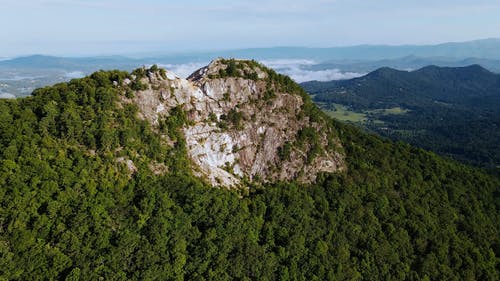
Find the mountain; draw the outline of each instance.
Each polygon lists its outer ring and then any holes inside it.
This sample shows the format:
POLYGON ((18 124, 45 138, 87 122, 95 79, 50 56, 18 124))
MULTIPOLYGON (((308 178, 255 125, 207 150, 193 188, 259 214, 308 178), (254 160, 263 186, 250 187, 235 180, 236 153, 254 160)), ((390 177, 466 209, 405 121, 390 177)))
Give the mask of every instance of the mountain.
POLYGON ((494 168, 500 166, 500 105, 500 75, 492 73, 478 65, 472 65, 465 67, 446 67, 428 66, 411 72, 385 68, 381 68, 362 77, 349 80, 325 82, 309 82, 301 85, 313 95, 316 102, 323 103, 324 109, 332 109, 333 104, 345 105, 352 110, 369 116, 362 126, 395 140, 402 140, 469 163, 494 168), (402 109, 404 114, 388 114, 389 109, 402 109))
POLYGON ((189 52, 177 54, 149 53, 140 55, 120 56, 72 57, 60 57, 41 55, 36 55, 6 59, 0 59, 0 95, 21 97, 29 95, 34 89, 85 76, 99 70, 120 69, 130 71, 144 65, 164 65, 183 76, 189 74, 215 57, 232 57, 256 59, 275 69, 282 74, 290 75, 295 81, 326 80, 357 77, 381 67, 390 67, 404 70, 420 68, 432 64, 453 67, 475 64, 479 64, 491 71, 500 72, 500 39, 486 39, 473 41, 456 43, 447 43, 436 45, 406 45, 402 46, 368 45, 322 48, 286 47, 262 48, 227 50, 200 52, 189 52))
POLYGON ((430 65, 434 65, 442 67, 462 67, 477 64, 493 72, 498 73, 500 72, 500 60, 475 58, 469 57, 464 59, 447 57, 421 57, 419 56, 409 55, 402 57, 389 59, 375 60, 336 60, 326 61, 315 64, 304 66, 304 69, 312 71, 319 71, 331 69, 338 69, 345 72, 364 73, 368 73, 383 67, 389 67, 395 69, 407 71, 419 69, 430 65))
POLYGON ((94 65, 94 71, 100 66, 104 68, 126 66, 126 68, 143 64, 150 64, 163 62, 174 63, 200 62, 207 61, 214 57, 233 57, 263 60, 276 59, 301 59, 314 60, 320 63, 336 62, 367 63, 378 61, 386 61, 386 66, 390 66, 391 61, 411 62, 416 63, 420 60, 435 62, 459 62, 463 60, 471 60, 468 62, 493 61, 500 61, 500 38, 493 38, 462 42, 451 42, 433 45, 361 45, 337 47, 316 48, 296 47, 284 47, 256 48, 184 53, 180 54, 148 54, 129 56, 60 57, 36 55, 0 60, 0 68, 30 67, 37 68, 41 67, 48 68, 70 68, 78 65, 80 71, 82 67, 94 65))
POLYGON ((32 55, 34 56, 21 57, 0 61, 0 94, 5 93, 19 97, 29 95, 34 89, 45 86, 68 81, 74 78, 79 78, 98 70, 103 69, 121 69, 132 70, 144 64, 143 62, 138 60, 119 56, 99 57, 75 58, 59 57, 39 55, 32 55))
MULTIPOLYGON (((19 97, 29 95, 34 89, 45 86, 68 81, 74 78, 79 78, 98 70, 122 69, 127 70, 132 70, 143 65, 161 64, 167 66, 181 76, 185 77, 210 60, 204 55, 189 55, 178 57, 167 56, 143 58, 131 58, 119 56, 101 57, 87 57, 77 58, 42 56, 37 55, 35 56, 23 57, 7 60, 3 64, 0 60, 0 93, 12 94, 19 97)), ((390 67, 402 70, 417 69, 429 65, 447 66, 451 67, 464 66, 472 64, 478 64, 494 72, 500 72, 500 60, 471 58, 461 59, 442 57, 425 57, 407 56, 393 59, 373 60, 344 60, 312 61, 311 57, 304 59, 290 58, 282 59, 270 57, 271 53, 267 57, 263 56, 262 61, 279 73, 289 75, 296 81, 341 79, 357 77, 382 67, 390 67)))
POLYGON ((298 59, 310 59, 319 61, 336 60, 370 60, 393 59, 412 55, 420 57, 445 57, 457 59, 473 58, 490 59, 500 59, 500 38, 492 38, 461 42, 452 42, 430 45, 361 45, 318 48, 294 47, 255 48, 218 51, 199 53, 199 56, 209 57, 220 56, 246 58, 253 58, 259 60, 273 58, 289 59, 293 58, 298 59))
POLYGON ((329 118, 316 107, 303 89, 290 79, 253 61, 219 59, 198 70, 187 79, 178 78, 171 72, 154 66, 131 71, 100 71, 83 78, 35 90, 30 97, 0 101, 0 278, 8 280, 277 280, 340 280, 363 279, 386 280, 454 279, 497 280, 500 276, 498 261, 500 245, 499 211, 500 178, 403 143, 394 143, 329 118))
POLYGON ((31 55, 33 56, 19 57, 2 61, 0 61, 0 69, 48 69, 77 70, 92 70, 94 71, 100 68, 110 68, 123 67, 128 68, 132 66, 136 67, 142 63, 139 60, 122 56, 94 57, 82 57, 80 58, 48 56, 42 55, 31 55))
POLYGON ((214 185, 235 186, 241 184, 243 178, 251 180, 258 178, 263 181, 290 180, 309 181, 314 180, 319 172, 335 172, 344 168, 342 149, 334 132, 318 117, 312 104, 304 104, 304 94, 299 87, 289 79, 283 79, 275 73, 254 62, 227 60, 215 60, 207 66, 197 71, 185 80, 168 71, 164 77, 152 74, 141 79, 141 83, 151 84, 151 90, 139 91, 131 101, 139 107, 140 115, 153 124, 160 125, 163 119, 168 118, 174 107, 188 113, 185 118, 187 126, 182 127, 188 154, 198 168, 195 174, 205 177, 214 185))
POLYGON ((312 82, 302 84, 316 94, 322 91, 317 100, 324 101, 331 97, 337 101, 348 104, 356 109, 367 109, 388 108, 400 105, 411 106, 424 102, 433 104, 437 101, 448 103, 466 108, 473 108, 477 106, 481 108, 488 107, 492 110, 498 110, 500 91, 500 75, 492 73, 478 65, 473 65, 465 67, 452 68, 446 67, 428 66, 411 72, 392 69, 387 67, 381 68, 362 77, 349 80, 316 83, 312 82), (346 91, 344 100, 338 97, 325 93, 336 88, 340 88, 346 91), (359 99, 355 102, 349 103, 350 97, 359 99))

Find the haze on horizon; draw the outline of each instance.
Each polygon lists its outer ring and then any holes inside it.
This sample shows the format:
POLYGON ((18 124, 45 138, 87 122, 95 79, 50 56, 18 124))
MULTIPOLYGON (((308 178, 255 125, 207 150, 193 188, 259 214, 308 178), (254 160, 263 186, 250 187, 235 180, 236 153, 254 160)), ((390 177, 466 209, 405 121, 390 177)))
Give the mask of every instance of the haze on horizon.
POLYGON ((171 1, 149 0, 140 1, 124 0, 28 0, 21 1, 0 0, 0 24, 4 27, 0 31, 0 57, 39 54, 70 56, 93 55, 142 54, 150 52, 180 52, 260 47, 287 46, 323 47, 365 44, 433 44, 454 41, 465 41, 484 38, 500 37, 500 1, 482 0, 441 0, 400 1, 392 0, 366 1, 360 0, 312 0, 308 1, 286 0, 248 0, 234 1, 224 0, 202 1, 171 1))

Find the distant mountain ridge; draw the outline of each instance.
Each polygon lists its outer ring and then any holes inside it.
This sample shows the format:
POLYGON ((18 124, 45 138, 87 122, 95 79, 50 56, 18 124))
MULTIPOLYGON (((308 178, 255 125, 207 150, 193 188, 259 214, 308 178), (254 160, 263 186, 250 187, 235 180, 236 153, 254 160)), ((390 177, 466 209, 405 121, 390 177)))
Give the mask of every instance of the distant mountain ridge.
POLYGON ((449 67, 427 66, 414 71, 402 71, 386 67, 378 69, 362 77, 347 80, 324 82, 313 81, 300 84, 314 97, 314 101, 322 105, 323 109, 335 110, 336 104, 345 106, 351 110, 366 115, 367 120, 361 126, 395 140, 401 140, 472 164, 494 168, 500 166, 500 74, 492 73, 477 64, 464 67, 449 67), (389 109, 397 109, 405 114, 385 114, 389 109))
POLYGON ((363 45, 342 47, 320 48, 291 47, 258 48, 197 52, 188 52, 180 54, 148 53, 123 56, 62 57, 42 55, 34 55, 0 60, 0 94, 7 94, 19 97, 29 95, 36 88, 63 82, 86 75, 99 70, 121 69, 130 71, 138 67, 156 64, 167 67, 182 76, 187 75, 193 71, 217 57, 227 57, 258 60, 282 74, 288 75, 298 82, 313 80, 322 80, 350 78, 359 76, 385 66, 403 70, 414 70, 432 64, 440 66, 458 67, 473 64, 478 64, 494 72, 500 73, 500 39, 486 39, 459 43, 447 43, 436 45, 409 45, 399 46, 377 45, 363 45))
POLYGON ((122 65, 128 65, 132 66, 141 63, 136 59, 120 56, 116 56, 78 57, 62 57, 42 55, 32 55, 30 56, 18 57, 7 60, 0 61, 0 68, 52 68, 70 70, 76 69, 80 70, 89 68, 90 70, 100 66, 105 67, 118 67, 122 65))
POLYGON ((251 55, 258 58, 264 54, 271 52, 276 56, 281 57, 287 54, 292 54, 297 57, 304 56, 307 52, 309 57, 313 57, 319 59, 343 59, 366 60, 393 59, 410 55, 425 57, 437 57, 462 58, 472 57, 494 59, 500 59, 500 38, 491 38, 462 42, 450 42, 432 45, 362 45, 335 47, 317 48, 288 47, 266 48, 260 48, 231 51, 236 55, 242 56, 251 55))
MULTIPOLYGON (((140 55, 124 56, 110 56, 64 57, 64 59, 74 61, 84 61, 90 58, 96 58, 101 61, 121 61, 125 60, 134 61, 147 61, 151 59, 169 60, 173 62, 212 59, 215 57, 228 57, 257 59, 280 58, 293 58, 312 59, 320 61, 337 60, 376 60, 418 57, 449 58, 456 60, 461 60, 469 58, 482 59, 495 59, 500 60, 500 38, 490 38, 477 40, 461 42, 450 42, 438 44, 420 45, 362 45, 327 47, 271 47, 208 51, 188 52, 181 54, 151 53, 144 53, 140 55)), ((18 62, 24 58, 33 59, 38 60, 42 58, 58 58, 53 56, 35 55, 31 55, 7 60, 7 62, 18 62)), ((0 65, 4 65, 3 61, 0 65)))
POLYGON ((376 70, 362 77, 346 80, 326 82, 306 82, 301 85, 315 93, 317 101, 334 101, 351 106, 356 109, 369 109, 388 108, 401 105, 408 106, 419 104, 424 100, 428 102, 438 101, 451 103, 457 106, 470 107, 482 106, 494 110, 498 109, 497 99, 500 98, 500 75, 493 73, 478 65, 472 65, 464 67, 449 67, 427 66, 414 71, 405 71, 384 67, 376 70), (356 99, 355 103, 350 99, 356 99))

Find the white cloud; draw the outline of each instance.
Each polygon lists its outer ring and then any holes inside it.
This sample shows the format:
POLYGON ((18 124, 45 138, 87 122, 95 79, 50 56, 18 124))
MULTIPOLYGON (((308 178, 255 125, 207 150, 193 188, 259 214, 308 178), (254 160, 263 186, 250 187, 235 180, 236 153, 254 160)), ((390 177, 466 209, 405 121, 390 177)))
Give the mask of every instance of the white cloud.
POLYGON ((176 74, 180 77, 186 78, 190 75, 195 71, 207 65, 209 63, 197 62, 191 62, 193 63, 177 64, 158 64, 158 66, 166 69, 175 73, 176 74))
POLYGON ((316 80, 319 81, 326 81, 337 80, 350 79, 358 77, 365 75, 366 74, 351 72, 342 72, 338 69, 330 69, 326 70, 315 71, 305 70, 293 70, 285 72, 284 74, 288 75, 297 82, 299 83, 316 80))
POLYGON ((316 62, 312 60, 302 59, 275 59, 271 60, 261 60, 260 62, 265 65, 274 69, 277 69, 291 67, 296 67, 302 65, 312 65, 316 64, 316 62))
POLYGON ((16 98, 16 96, 12 94, 8 93, 0 93, 0 99, 12 99, 16 98))
MULTIPOLYGON (((315 61, 303 59, 273 59, 271 60, 262 60, 261 63, 273 69, 279 73, 290 76, 294 80, 299 83, 313 80, 324 81, 349 79, 365 75, 365 73, 348 72, 344 72, 338 69, 317 70, 319 71, 304 69, 303 66, 311 66, 317 64, 315 61)), ((192 63, 178 64, 159 64, 157 65, 175 73, 180 77, 186 78, 195 71, 207 65, 207 62, 190 62, 192 63)))
POLYGON ((85 74, 81 71, 71 71, 73 72, 69 72, 65 73, 65 77, 72 79, 75 78, 81 78, 85 76, 85 74))
POLYGON ((348 72, 344 72, 338 69, 314 70, 309 70, 302 67, 307 66, 315 65, 316 62, 309 60, 285 59, 278 59, 276 60, 267 60, 261 61, 263 64, 274 69, 274 70, 278 72, 289 76, 298 83, 315 80, 320 81, 340 80, 345 79, 349 79, 365 75, 364 73, 348 72))

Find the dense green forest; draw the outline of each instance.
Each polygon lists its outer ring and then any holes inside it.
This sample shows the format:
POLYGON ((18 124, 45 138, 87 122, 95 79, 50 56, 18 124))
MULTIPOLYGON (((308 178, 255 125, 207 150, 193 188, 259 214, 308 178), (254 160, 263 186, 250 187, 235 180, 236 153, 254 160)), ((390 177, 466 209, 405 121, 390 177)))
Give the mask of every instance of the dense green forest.
POLYGON ((134 95, 133 89, 143 88, 139 83, 121 86, 128 73, 116 71, 102 71, 85 78, 36 90, 31 97, 14 100, 0 100, 0 280, 499 280, 500 236, 500 179, 478 170, 402 143, 394 143, 333 120, 328 120, 339 135, 346 153, 347 171, 336 174, 323 174, 314 185, 302 185, 294 182, 269 184, 249 183, 249 193, 212 188, 191 175, 180 127, 186 119, 180 108, 160 124, 160 129, 177 142, 174 148, 163 145, 158 133, 147 122, 136 118, 138 108, 133 104, 116 106, 121 95, 134 95), (150 168, 151 163, 164 163, 169 171, 164 175, 155 175, 150 168), (133 160, 137 170, 133 175, 119 157, 133 160))
POLYGON ((383 68, 379 69, 363 77, 342 81, 320 82, 309 82, 301 84, 325 110, 336 110, 335 103, 345 106, 351 111, 364 114, 364 119, 355 121, 364 128, 395 140, 400 140, 435 152, 439 154, 452 157, 460 161, 497 170, 500 166, 500 75, 492 73, 477 65, 456 68, 429 66, 412 72, 383 68), (405 109, 405 114, 387 114, 387 109, 405 109))

